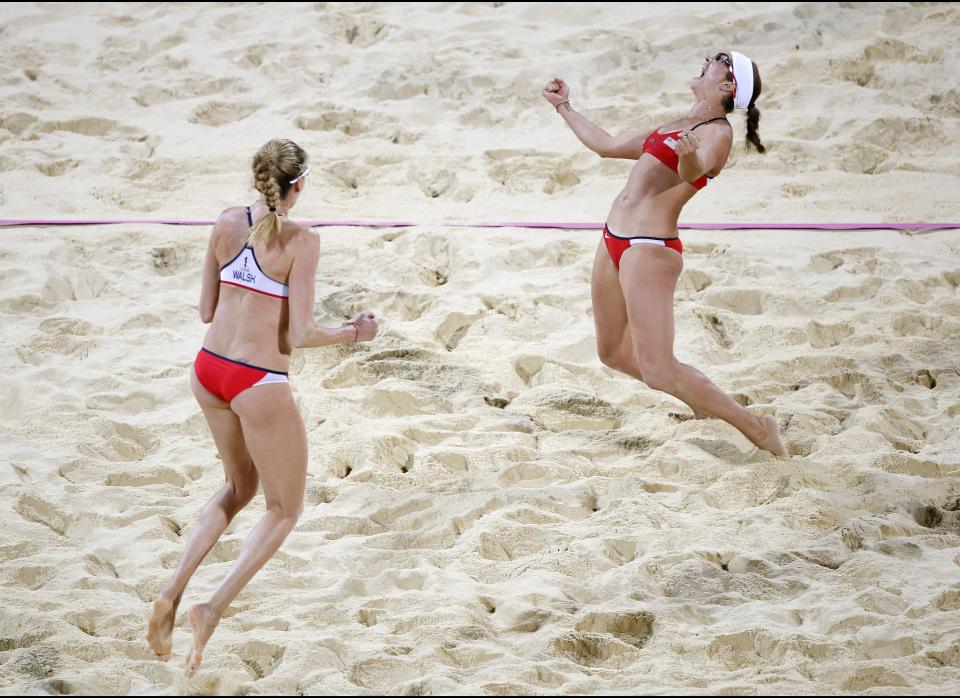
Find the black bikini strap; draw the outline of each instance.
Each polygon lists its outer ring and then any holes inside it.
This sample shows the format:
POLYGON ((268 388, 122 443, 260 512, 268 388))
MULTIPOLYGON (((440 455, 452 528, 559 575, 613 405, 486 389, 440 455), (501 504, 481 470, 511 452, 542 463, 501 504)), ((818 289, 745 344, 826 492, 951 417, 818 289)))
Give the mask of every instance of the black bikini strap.
POLYGON ((688 130, 692 131, 702 125, 710 123, 715 121, 722 120, 727 121, 726 117, 716 117, 709 120, 701 122, 694 126, 688 130))
POLYGON ((249 227, 252 228, 254 224, 253 222, 251 208, 249 205, 247 208, 246 206, 246 211, 249 224, 249 227))

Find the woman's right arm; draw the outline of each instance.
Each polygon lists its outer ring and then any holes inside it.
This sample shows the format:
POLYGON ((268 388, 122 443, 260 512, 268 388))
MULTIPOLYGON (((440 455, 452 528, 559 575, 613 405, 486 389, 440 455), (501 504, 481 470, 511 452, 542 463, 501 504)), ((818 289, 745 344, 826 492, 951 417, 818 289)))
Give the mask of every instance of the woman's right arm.
POLYGON ((289 307, 290 339, 294 347, 301 348, 317 347, 359 341, 369 341, 376 336, 379 324, 372 313, 366 311, 357 316, 351 324, 343 327, 333 328, 317 326, 313 314, 315 295, 314 282, 319 259, 320 237, 314 230, 305 229, 300 235, 289 279, 289 307))
POLYGON ((213 321, 219 297, 219 267, 216 255, 216 249, 219 228, 223 216, 221 215, 215 224, 210 237, 204 263, 201 294, 198 308, 202 323, 208 324, 213 321))
POLYGON ((569 100, 569 87, 562 79, 556 78, 542 91, 544 96, 561 115, 581 142, 589 149, 606 158, 639 159, 643 151, 644 134, 637 132, 626 133, 613 136, 572 109, 569 100))

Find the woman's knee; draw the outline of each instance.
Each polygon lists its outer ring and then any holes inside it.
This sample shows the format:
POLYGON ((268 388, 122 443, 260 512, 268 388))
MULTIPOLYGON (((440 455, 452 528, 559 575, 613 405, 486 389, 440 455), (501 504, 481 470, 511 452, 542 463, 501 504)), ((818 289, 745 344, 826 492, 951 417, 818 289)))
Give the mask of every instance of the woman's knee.
POLYGON ((673 362, 668 363, 660 361, 645 361, 641 359, 639 365, 643 378, 644 383, 652 389, 673 394, 676 389, 676 373, 673 362))
POLYGON ((255 474, 251 476, 240 478, 231 478, 228 482, 233 491, 234 499, 239 508, 243 508, 256 496, 259 486, 259 480, 255 474))
POLYGON ((275 514, 290 525, 291 529, 302 515, 304 508, 303 496, 298 500, 291 499, 278 501, 268 502, 267 509, 275 514))
POLYGON ((631 373, 635 363, 634 359, 624 351, 622 343, 615 345, 603 342, 598 342, 597 348, 599 360, 606 366, 615 370, 627 373, 631 373))
POLYGON ((598 357, 603 364, 611 368, 617 369, 619 366, 619 358, 617 348, 605 343, 598 342, 597 347, 598 357))

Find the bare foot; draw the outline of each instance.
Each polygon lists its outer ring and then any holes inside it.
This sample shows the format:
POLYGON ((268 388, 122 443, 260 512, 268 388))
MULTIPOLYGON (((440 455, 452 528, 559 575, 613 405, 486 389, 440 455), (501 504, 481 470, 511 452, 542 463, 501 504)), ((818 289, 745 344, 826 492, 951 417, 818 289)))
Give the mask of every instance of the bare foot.
POLYGON ((769 415, 758 418, 762 428, 758 438, 753 441, 757 447, 770 452, 777 456, 784 457, 788 455, 785 447, 779 436, 779 427, 775 417, 769 415))
POLYGON ((192 607, 188 612, 188 618, 193 630, 193 642, 186 666, 186 676, 191 679, 196 673, 201 663, 203 650, 219 621, 221 617, 207 604, 199 604, 192 607))
POLYGON ((147 641, 149 645, 162 661, 167 661, 170 657, 172 646, 172 637, 176 613, 180 600, 180 596, 173 598, 162 594, 154 601, 152 614, 148 622, 147 641))

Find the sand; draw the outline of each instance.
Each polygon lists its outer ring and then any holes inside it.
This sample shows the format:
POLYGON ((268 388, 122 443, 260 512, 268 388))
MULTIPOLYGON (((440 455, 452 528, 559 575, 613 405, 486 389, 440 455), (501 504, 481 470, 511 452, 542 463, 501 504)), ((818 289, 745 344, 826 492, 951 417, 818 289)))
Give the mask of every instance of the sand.
MULTIPOLYGON (((316 288, 318 321, 334 325, 367 306, 385 318, 382 335, 371 344, 295 352, 290 375, 311 445, 305 514, 279 553, 240 595, 213 636, 197 679, 181 675, 190 634, 180 617, 171 662, 157 662, 143 639, 150 603, 172 572, 201 508, 223 481, 216 450, 187 381, 204 330, 196 311, 207 227, 130 226, 0 229, 0 492, 0 692, 15 693, 471 694, 566 693, 956 693, 960 677, 960 245, 958 233, 685 231, 685 268, 676 297, 677 353, 758 414, 776 414, 791 456, 773 459, 721 421, 690 419, 687 407, 599 364, 588 295, 597 231, 444 228, 440 221, 603 220, 632 163, 599 159, 581 146, 538 92, 554 74, 571 82, 573 106, 611 131, 645 130, 685 112, 703 55, 731 46, 751 55, 762 69, 764 157, 737 149, 728 169, 686 207, 684 221, 959 221, 957 150, 960 11, 956 5, 695 4, 690 6, 469 4, 399 5, 301 5, 0 5, 0 217, 212 218, 224 207, 254 200, 247 167, 256 148, 270 137, 291 137, 309 151, 314 172, 295 214, 307 218, 417 219, 412 229, 326 228, 316 288)), ((187 590, 185 607, 210 595, 264 507, 259 495, 217 544, 187 590)))

